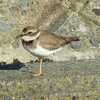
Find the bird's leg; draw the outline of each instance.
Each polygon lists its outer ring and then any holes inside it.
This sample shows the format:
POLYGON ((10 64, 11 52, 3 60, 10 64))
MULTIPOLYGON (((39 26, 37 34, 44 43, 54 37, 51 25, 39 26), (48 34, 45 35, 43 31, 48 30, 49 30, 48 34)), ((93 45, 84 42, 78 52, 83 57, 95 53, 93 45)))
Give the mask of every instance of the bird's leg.
POLYGON ((34 61, 36 63, 40 63, 40 58, 37 57, 34 61))
POLYGON ((42 67, 43 59, 40 59, 40 67, 39 65, 40 69, 39 67, 39 73, 33 75, 35 76, 39 76, 43 75, 42 67))

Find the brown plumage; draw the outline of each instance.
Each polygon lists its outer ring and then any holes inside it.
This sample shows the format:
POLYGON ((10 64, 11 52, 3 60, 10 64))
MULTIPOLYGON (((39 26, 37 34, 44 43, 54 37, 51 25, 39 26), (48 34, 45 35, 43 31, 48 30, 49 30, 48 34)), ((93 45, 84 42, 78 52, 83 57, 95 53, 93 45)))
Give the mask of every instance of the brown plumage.
POLYGON ((79 38, 77 37, 65 37, 56 35, 45 30, 45 31, 43 30, 35 29, 31 26, 27 26, 29 27, 25 27, 22 32, 25 34, 22 34, 18 37, 21 37, 22 43, 24 48, 31 53, 36 56, 40 58, 40 70, 38 74, 35 75, 37 76, 42 74, 42 70, 41 66, 42 62, 42 57, 45 57, 50 55, 62 49, 62 47, 63 47, 67 44, 71 43, 73 41, 79 41, 79 38))
POLYGON ((64 37, 53 34, 46 31, 41 31, 41 33, 39 39, 36 41, 40 41, 40 46, 41 44, 43 48, 50 49, 56 49, 66 45, 67 44, 72 42, 73 41, 79 41, 79 38, 77 37, 64 37))
POLYGON ((37 43, 39 40, 40 44, 40 46, 41 44, 43 48, 50 49, 56 49, 67 44, 72 42, 73 41, 79 41, 79 38, 77 37, 65 37, 56 35, 45 30, 41 31, 43 30, 40 31, 39 29, 35 29, 35 30, 34 34, 32 31, 34 29, 32 26, 28 26, 26 27, 21 31, 25 33, 24 34, 20 36, 29 35, 31 33, 34 35, 35 32, 36 33, 40 32, 40 37, 39 35, 38 39, 34 40, 33 45, 37 43))

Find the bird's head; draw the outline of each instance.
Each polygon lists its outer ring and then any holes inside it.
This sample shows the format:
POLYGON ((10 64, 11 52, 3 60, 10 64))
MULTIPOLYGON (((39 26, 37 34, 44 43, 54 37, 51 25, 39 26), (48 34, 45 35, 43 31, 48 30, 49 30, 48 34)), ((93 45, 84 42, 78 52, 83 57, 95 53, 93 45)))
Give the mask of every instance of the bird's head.
POLYGON ((40 34, 39 29, 35 28, 31 26, 26 26, 28 27, 23 28, 22 32, 24 33, 18 36, 19 37, 23 40, 26 41, 30 41, 34 40, 38 38, 40 34))

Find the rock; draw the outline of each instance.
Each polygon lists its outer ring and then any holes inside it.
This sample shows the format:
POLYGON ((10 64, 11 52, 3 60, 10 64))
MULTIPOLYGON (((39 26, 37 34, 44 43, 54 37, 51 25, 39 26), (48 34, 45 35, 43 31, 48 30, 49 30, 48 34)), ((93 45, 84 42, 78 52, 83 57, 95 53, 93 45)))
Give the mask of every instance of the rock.
POLYGON ((4 96, 4 100, 11 100, 13 99, 9 96, 4 96))
POLYGON ((70 43, 71 48, 76 49, 78 49, 82 47, 82 45, 81 41, 76 41, 78 42, 71 42, 71 45, 70 43))
POLYGON ((99 46, 100 44, 100 27, 99 29, 100 24, 99 11, 99 6, 100 4, 98 0, 91 0, 93 1, 85 0, 78 0, 80 1, 74 0, 42 0, 15 0, 17 1, 11 0, 8 3, 8 0, 3 0, 5 1, 0 1, 0 5, 1 9, 0 10, 0 56, 0 62, 12 63, 13 59, 17 59, 22 62, 29 62, 35 58, 26 51, 22 47, 21 43, 16 40, 15 39, 16 36, 22 33, 22 29, 26 26, 31 25, 38 28, 43 29, 49 30, 50 32, 54 32, 54 34, 65 36, 77 36, 81 37, 82 42, 80 43, 73 43, 67 48, 65 47, 62 51, 55 54, 51 57, 49 57, 55 61, 63 61, 75 58, 77 59, 94 58, 96 54, 97 56, 99 46), (90 51, 94 51, 91 53, 91 57, 90 57, 88 53, 90 51), (17 41, 16 42, 14 47, 12 43, 13 41, 17 41), (84 50, 86 54, 84 56, 84 50), (78 51, 75 49, 79 49, 78 51), (95 46, 95 51, 94 49, 95 46))
POLYGON ((6 33, 11 31, 12 27, 12 26, 5 21, 1 20, 0 21, 0 32, 6 32, 6 33))

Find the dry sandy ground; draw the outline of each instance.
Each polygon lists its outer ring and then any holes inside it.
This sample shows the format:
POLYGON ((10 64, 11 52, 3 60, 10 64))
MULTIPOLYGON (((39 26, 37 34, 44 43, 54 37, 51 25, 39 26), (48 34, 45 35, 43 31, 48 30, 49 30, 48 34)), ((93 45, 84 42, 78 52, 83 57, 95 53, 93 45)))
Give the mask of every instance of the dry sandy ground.
MULTIPOLYGON (((30 71, 33 71, 33 73, 38 71, 39 65, 36 63, 28 63, 23 66, 23 64, 8 65, 9 69, 8 67, 9 70, 4 70, 2 67, 0 71, 0 100, 100 100, 100 59, 97 60, 81 61, 79 61, 53 62, 45 62, 43 65, 43 70, 44 74, 43 76, 35 77, 33 75, 30 71), (17 69, 16 71, 16 67, 17 65, 17 69)), ((8 66, 4 66, 5 68, 8 66)))

